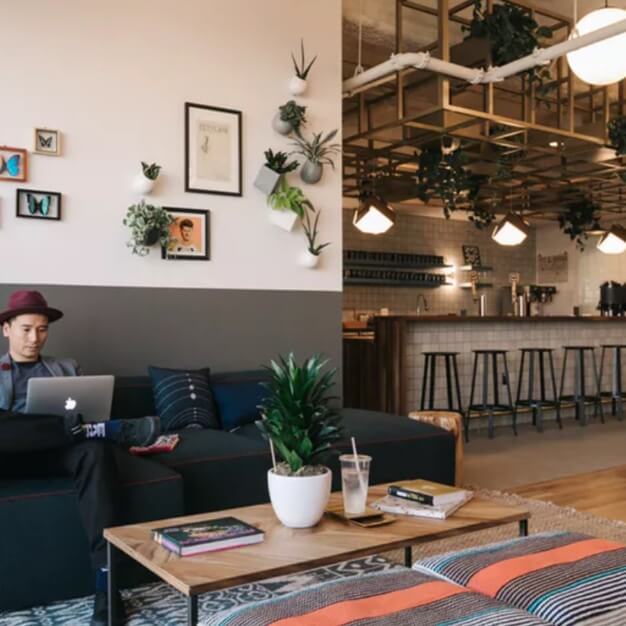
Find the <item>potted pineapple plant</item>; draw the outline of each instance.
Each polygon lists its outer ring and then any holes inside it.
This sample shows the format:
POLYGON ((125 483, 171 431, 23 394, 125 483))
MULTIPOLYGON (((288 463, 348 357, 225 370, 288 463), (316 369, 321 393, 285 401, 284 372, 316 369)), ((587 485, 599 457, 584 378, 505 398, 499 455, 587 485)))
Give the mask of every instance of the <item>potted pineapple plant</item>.
POLYGON ((315 184, 321 179, 324 165, 330 165, 334 170, 334 163, 332 155, 340 152, 340 146, 336 143, 330 143, 337 133, 337 128, 323 137, 323 133, 313 133, 313 139, 310 141, 306 140, 298 130, 295 131, 294 146, 292 153, 301 154, 306 160, 300 171, 300 176, 303 181, 308 184, 315 184))
POLYGON ((291 528, 307 528, 316 525, 322 517, 330 495, 332 474, 330 469, 323 464, 333 452, 332 444, 342 438, 341 416, 329 405, 333 399, 329 394, 336 370, 322 371, 327 363, 315 355, 298 365, 292 353, 286 359, 281 357, 278 362, 272 361, 269 368, 270 380, 265 385, 268 395, 260 406, 262 419, 257 422, 257 426, 272 445, 280 460, 268 473, 268 486, 270 498, 275 514, 284 525, 291 528))
POLYGON ((280 134, 286 136, 293 132, 298 132, 302 125, 306 124, 306 107, 298 105, 294 100, 290 100, 284 104, 280 106, 272 122, 273 129, 280 134))
POLYGON ((159 175, 161 167, 155 163, 150 164, 141 161, 142 171, 136 175, 133 181, 133 189, 136 193, 143 194, 148 194, 154 189, 155 182, 159 175))
POLYGON ((307 65, 305 55, 303 39, 301 37, 301 53, 300 62, 298 63, 293 53, 291 55, 295 74, 290 81, 289 86, 290 93, 296 96, 304 94, 308 85, 307 81, 309 72, 317 58, 317 54, 307 65))
POLYGON ((260 169, 254 183, 257 188, 267 195, 271 195, 275 190, 282 176, 296 169, 299 165, 298 161, 287 162, 289 157, 287 153, 280 151, 274 153, 272 149, 268 149, 264 154, 266 160, 264 164, 260 169))
POLYGON ((317 267, 322 250, 327 247, 331 243, 318 244, 317 241, 320 212, 315 212, 315 218, 311 224, 310 214, 306 211, 303 221, 303 226, 308 244, 307 249, 300 254, 298 261, 301 266, 311 269, 317 267))
POLYGON ((289 185, 285 178, 282 176, 276 189, 270 196, 269 194, 267 201, 271 208, 270 215, 270 221, 284 230, 292 231, 298 219, 303 219, 306 211, 312 209, 312 205, 299 187, 289 185))

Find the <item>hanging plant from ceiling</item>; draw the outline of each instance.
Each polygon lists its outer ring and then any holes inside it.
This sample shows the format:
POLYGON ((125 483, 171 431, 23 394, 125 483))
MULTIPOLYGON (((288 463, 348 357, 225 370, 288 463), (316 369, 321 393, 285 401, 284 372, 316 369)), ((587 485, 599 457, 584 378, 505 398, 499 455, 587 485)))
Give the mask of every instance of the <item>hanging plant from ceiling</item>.
POLYGON ((423 149, 418 157, 417 184, 417 197, 426 204, 433 198, 440 198, 443 204, 444 215, 448 219, 452 212, 463 206, 469 205, 472 210, 484 177, 472 174, 463 166, 467 161, 467 157, 461 149, 443 151, 440 147, 423 149))
MULTIPOLYGON (((552 38, 553 34, 551 29, 545 26, 541 26, 530 16, 529 12, 516 5, 507 3, 494 5, 491 13, 484 11, 482 0, 474 0, 473 19, 469 26, 463 28, 472 37, 487 39, 490 43, 493 64, 499 66, 515 61, 530 54, 541 45, 541 40, 552 38)), ((548 83, 552 81, 550 70, 546 67, 534 67, 520 74, 536 85, 538 95, 544 95, 552 88, 548 83)))
POLYGON ((616 151, 616 156, 622 156, 626 155, 626 116, 620 116, 610 120, 607 125, 610 144, 616 151))
POLYGON ((576 241, 576 245, 581 251, 584 250, 585 243, 588 237, 587 231, 598 227, 598 222, 600 209, 599 205, 593 202, 591 198, 585 197, 568 205, 566 211, 559 215, 559 224, 564 233, 568 235, 572 241, 576 241))

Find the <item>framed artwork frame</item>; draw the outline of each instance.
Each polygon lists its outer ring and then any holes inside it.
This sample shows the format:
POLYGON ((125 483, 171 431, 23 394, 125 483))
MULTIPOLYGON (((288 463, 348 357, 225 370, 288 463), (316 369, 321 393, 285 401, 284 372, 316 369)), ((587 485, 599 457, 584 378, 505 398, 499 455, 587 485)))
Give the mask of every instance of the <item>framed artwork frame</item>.
POLYGON ((469 265, 474 267, 478 267, 482 266, 479 246, 473 245, 462 245, 462 248, 464 265, 469 265))
POLYGON ((162 247, 162 258, 168 260, 210 260, 210 210, 163 207, 176 220, 169 226, 171 241, 167 248, 162 247))
POLYGON ((7 146, 0 146, 0 181, 10 181, 23 182, 27 180, 28 164, 28 153, 26 149, 7 146))
POLYGON ((37 154, 52 156, 60 156, 61 152, 61 132, 57 130, 45 128, 34 128, 34 147, 33 152, 37 154))
POLYGON ((185 102, 185 190, 189 192, 236 196, 242 196, 242 111, 185 102))
POLYGON ((62 216, 62 194, 58 192, 30 189, 22 189, 20 188, 16 190, 16 217, 21 218, 43 219, 47 220, 60 221, 62 216))

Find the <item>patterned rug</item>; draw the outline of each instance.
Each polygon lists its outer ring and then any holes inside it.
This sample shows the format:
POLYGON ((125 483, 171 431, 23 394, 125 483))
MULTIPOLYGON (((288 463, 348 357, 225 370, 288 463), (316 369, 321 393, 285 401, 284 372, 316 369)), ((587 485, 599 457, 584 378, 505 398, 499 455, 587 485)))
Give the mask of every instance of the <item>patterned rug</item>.
MULTIPOLYGON (((334 565, 205 594, 199 597, 200 624, 211 626, 223 619, 229 612, 251 602, 273 598, 319 583, 354 576, 390 570, 401 566, 403 554, 400 550, 384 554, 345 562, 334 565)), ((527 507, 532 513, 529 527, 530 533, 556 529, 579 532, 626 543, 626 523, 614 521, 548 503, 493 491, 478 490, 481 496, 488 497, 501 503, 527 507)), ((123 592, 129 626, 176 626, 185 623, 186 609, 184 598, 165 584, 152 584, 123 592)), ((7 626, 89 626, 92 608, 92 596, 11 613, 0 613, 0 625, 7 626)), ((517 523, 429 543, 414 548, 415 559, 445 551, 461 549, 517 536, 517 523)))

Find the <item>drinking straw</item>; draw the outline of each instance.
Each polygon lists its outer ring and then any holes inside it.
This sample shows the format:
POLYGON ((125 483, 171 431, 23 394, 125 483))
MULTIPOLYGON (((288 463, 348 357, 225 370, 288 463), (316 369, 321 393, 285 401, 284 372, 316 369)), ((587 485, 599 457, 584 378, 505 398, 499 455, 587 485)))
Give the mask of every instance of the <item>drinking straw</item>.
POLYGON ((273 442, 271 438, 269 438, 270 449, 274 471, 276 472, 277 465, 274 447, 273 442))
POLYGON ((361 471, 359 463, 359 460, 354 436, 352 436, 351 439, 352 448, 355 462, 361 491, 366 493, 366 489, 361 471))

